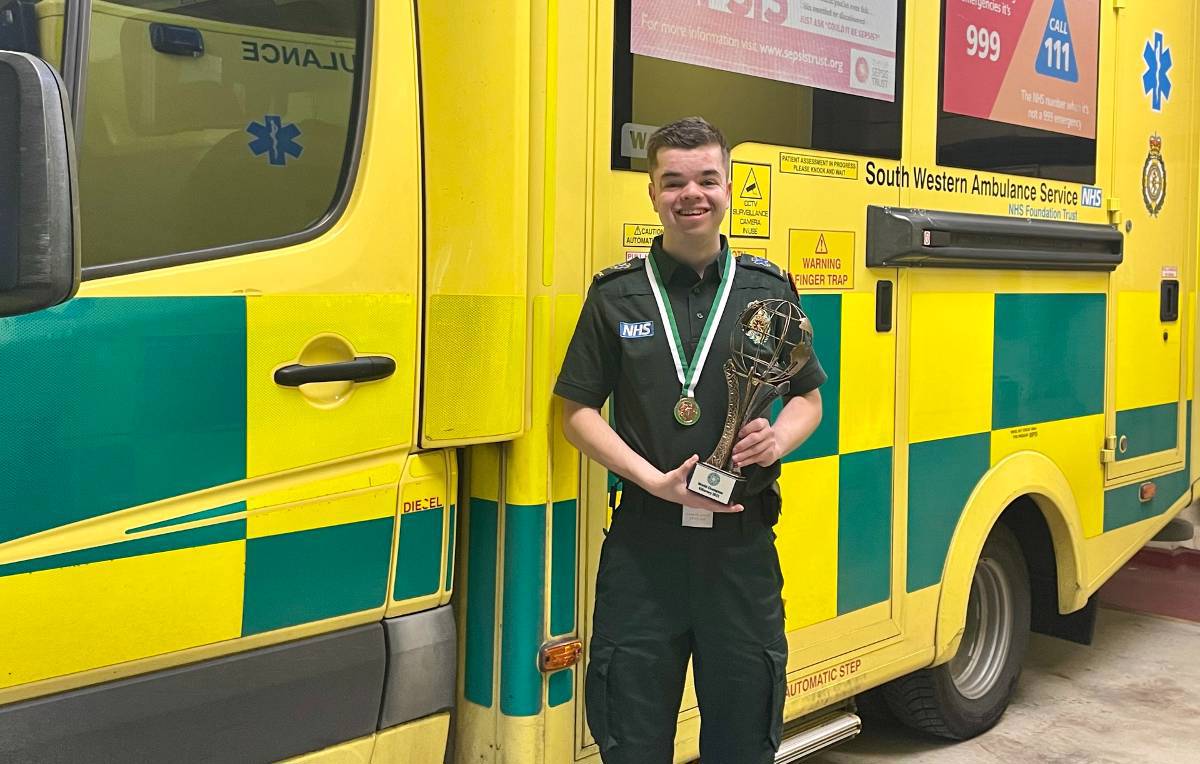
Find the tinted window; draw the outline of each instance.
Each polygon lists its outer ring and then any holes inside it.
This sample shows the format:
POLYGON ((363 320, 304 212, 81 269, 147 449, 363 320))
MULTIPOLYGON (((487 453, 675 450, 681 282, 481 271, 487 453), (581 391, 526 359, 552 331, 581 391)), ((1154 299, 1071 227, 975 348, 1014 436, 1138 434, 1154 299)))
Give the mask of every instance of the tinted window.
POLYGON ((1098 8, 1096 0, 1074 0, 1045 7, 1035 18, 1029 4, 1005 4, 975 0, 943 0, 937 158, 940 165, 1091 184, 1095 180, 1096 73, 1098 66, 1098 8))
POLYGON ((339 199, 354 130, 364 0, 130 0, 118 3, 92 2, 82 138, 79 154, 84 267, 109 265, 271 239, 308 230, 321 220, 339 199))
MULTIPOLYGON (((702 115, 721 128, 731 145, 749 141, 888 158, 900 157, 904 20, 904 2, 887 9, 888 27, 885 34, 894 48, 894 60, 886 61, 889 81, 872 97, 790 82, 782 79, 745 73, 754 67, 733 65, 715 60, 704 66, 659 56, 633 54, 631 40, 633 6, 649 0, 616 0, 614 39, 614 114, 612 144, 612 167, 623 169, 645 169, 637 147, 650 129, 685 116, 702 115), (893 30, 890 21, 893 9, 895 17, 893 30)), ((828 0, 789 4, 766 0, 761 5, 753 0, 701 0, 713 11, 758 18, 763 51, 769 43, 780 56, 782 67, 800 60, 799 66, 850 68, 862 65, 860 52, 851 44, 811 50, 799 45, 788 49, 788 36, 769 37, 771 16, 825 5, 832 12, 846 4, 828 0)), ((688 45, 698 52, 732 42, 729 34, 694 31, 695 16, 679 18, 680 38, 689 37, 688 45)), ((758 45, 751 30, 740 44, 758 45)), ((896 0, 884 0, 873 7, 883 7, 896 0)), ((871 3, 855 3, 864 8, 871 3)))
POLYGON ((19 51, 38 56, 58 69, 60 65, 63 39, 64 17, 67 2, 44 3, 18 2, 4 2, 0 0, 0 50, 19 51))

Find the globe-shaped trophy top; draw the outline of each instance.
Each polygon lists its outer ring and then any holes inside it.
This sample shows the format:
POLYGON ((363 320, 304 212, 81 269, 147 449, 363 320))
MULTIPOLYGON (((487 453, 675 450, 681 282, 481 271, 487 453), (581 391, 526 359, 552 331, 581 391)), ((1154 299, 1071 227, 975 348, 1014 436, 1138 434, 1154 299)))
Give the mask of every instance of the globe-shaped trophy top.
POLYGON ((731 337, 731 356, 735 370, 741 375, 751 377, 773 384, 788 380, 806 364, 812 355, 812 329, 808 318, 796 302, 783 299, 764 299, 750 302, 739 318, 737 326, 731 337))

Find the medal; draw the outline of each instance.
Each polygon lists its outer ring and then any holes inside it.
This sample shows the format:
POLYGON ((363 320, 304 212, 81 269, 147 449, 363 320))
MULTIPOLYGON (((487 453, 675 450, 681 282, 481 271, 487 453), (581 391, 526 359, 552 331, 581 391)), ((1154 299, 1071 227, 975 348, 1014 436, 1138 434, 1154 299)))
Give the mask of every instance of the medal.
POLYGON ((699 420, 700 414, 700 409, 696 400, 691 397, 681 397, 677 402, 674 408, 674 415, 676 420, 681 424, 685 426, 690 426, 695 424, 699 420))
POLYGON ((721 255, 725 263, 719 287, 700 337, 696 355, 688 362, 684 354, 684 348, 666 292, 653 256, 647 257, 646 273, 664 326, 669 327, 667 339, 681 388, 680 396, 674 407, 674 417, 681 425, 690 426, 698 422, 701 412, 695 397, 695 392, 704 365, 730 294, 736 262, 726 244, 721 255))

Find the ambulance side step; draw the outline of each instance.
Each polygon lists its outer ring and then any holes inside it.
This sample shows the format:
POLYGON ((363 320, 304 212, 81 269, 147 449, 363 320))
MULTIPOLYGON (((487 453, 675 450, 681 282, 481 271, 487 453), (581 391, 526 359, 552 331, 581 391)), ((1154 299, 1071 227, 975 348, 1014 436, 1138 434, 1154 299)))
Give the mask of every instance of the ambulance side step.
POLYGON ((838 712, 814 720, 800 727, 783 740, 775 758, 776 764, 786 764, 797 761, 836 744, 850 739, 858 735, 862 727, 861 719, 855 714, 847 712, 838 712))

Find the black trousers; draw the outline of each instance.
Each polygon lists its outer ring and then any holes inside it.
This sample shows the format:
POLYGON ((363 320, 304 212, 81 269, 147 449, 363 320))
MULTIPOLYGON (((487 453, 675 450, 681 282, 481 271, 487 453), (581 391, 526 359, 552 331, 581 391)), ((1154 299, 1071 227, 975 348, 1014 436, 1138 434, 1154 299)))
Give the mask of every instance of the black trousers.
POLYGON ((781 595, 782 579, 772 530, 766 518, 778 507, 763 507, 764 502, 777 501, 773 493, 748 502, 740 515, 715 515, 712 529, 681 527, 681 509, 636 490, 627 492, 602 547, 585 692, 588 723, 606 764, 667 764, 673 760, 673 744, 689 655, 692 659, 701 719, 700 752, 703 764, 770 764, 779 745, 786 677, 787 652, 781 595))

